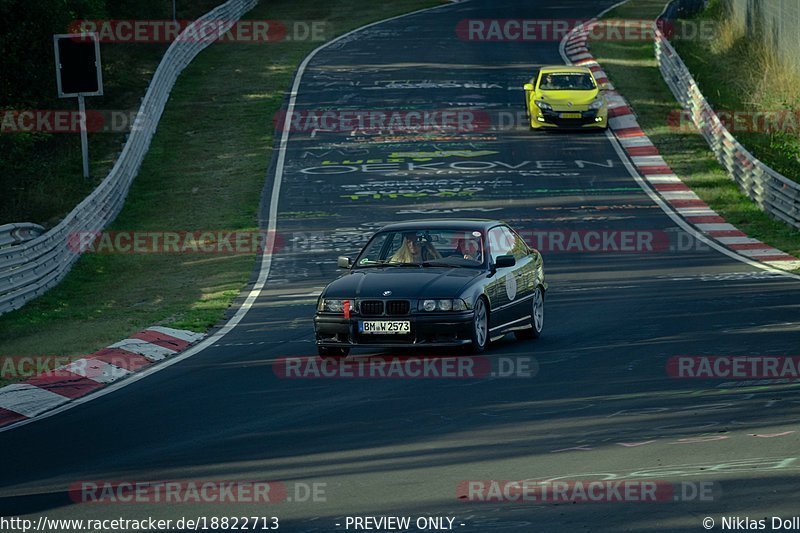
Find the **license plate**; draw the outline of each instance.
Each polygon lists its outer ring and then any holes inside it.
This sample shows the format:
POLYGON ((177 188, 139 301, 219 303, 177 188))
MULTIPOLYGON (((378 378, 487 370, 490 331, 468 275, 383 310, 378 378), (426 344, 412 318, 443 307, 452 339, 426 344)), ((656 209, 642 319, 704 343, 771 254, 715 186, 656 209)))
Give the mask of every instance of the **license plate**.
POLYGON ((410 333, 410 321, 359 321, 359 332, 367 334, 406 334, 410 333))
POLYGON ((570 119, 578 119, 582 117, 582 113, 561 113, 559 118, 570 119))

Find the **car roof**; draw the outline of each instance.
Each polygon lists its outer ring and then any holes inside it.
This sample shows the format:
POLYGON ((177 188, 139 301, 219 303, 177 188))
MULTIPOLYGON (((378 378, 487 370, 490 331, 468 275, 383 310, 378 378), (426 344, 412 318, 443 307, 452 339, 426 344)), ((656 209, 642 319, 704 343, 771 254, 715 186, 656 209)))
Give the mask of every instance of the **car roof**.
POLYGON ((422 228, 427 229, 444 229, 467 230, 487 230, 497 225, 504 225, 505 222, 489 219, 418 219, 414 220, 389 224, 381 228, 380 231, 393 231, 414 230, 422 228))
POLYGON ((539 72, 547 73, 570 72, 590 73, 591 72, 590 68, 578 66, 560 65, 555 66, 546 66, 541 68, 539 72))

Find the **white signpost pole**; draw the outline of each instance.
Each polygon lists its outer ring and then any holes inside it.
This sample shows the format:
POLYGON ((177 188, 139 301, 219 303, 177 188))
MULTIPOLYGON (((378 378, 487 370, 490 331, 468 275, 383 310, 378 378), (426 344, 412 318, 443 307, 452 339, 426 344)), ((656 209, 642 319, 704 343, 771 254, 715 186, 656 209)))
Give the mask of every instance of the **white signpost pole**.
POLYGON ((84 178, 89 178, 88 140, 87 131, 86 117, 84 96, 81 94, 78 95, 79 117, 83 165, 83 174, 84 178))

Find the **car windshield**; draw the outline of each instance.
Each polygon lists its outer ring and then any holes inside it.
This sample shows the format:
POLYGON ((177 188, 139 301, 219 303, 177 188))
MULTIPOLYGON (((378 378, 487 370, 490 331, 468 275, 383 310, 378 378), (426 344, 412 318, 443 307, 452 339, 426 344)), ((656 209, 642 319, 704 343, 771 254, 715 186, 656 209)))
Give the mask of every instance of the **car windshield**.
POLYGON ((484 234, 480 231, 419 228, 399 231, 387 231, 376 234, 367 244, 355 262, 355 268, 364 268, 384 266, 441 267, 460 267, 477 268, 484 264, 484 234))
POLYGON ((543 74, 540 83, 539 90, 548 90, 552 91, 565 90, 592 90, 596 88, 596 85, 590 74, 586 73, 575 72, 573 73, 549 73, 543 74))

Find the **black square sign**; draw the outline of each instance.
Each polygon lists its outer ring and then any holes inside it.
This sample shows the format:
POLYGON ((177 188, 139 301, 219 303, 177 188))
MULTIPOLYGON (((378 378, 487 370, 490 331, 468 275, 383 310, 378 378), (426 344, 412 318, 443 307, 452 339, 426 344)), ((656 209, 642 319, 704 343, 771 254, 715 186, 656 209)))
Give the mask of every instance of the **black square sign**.
POLYGON ((86 96, 99 96, 103 95, 99 44, 96 34, 63 34, 54 36, 59 97, 77 96, 79 94, 86 96))

